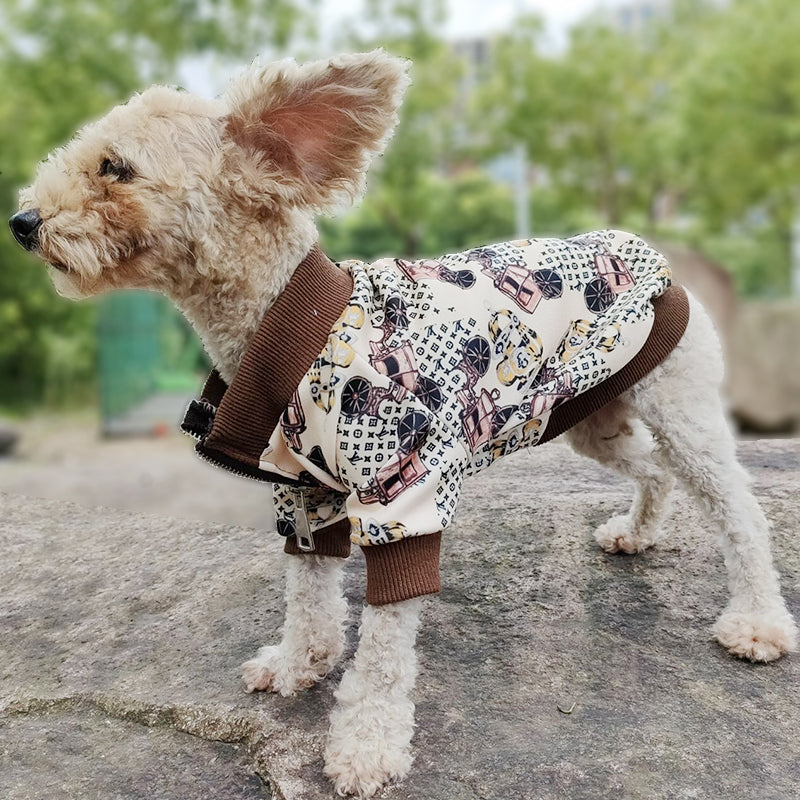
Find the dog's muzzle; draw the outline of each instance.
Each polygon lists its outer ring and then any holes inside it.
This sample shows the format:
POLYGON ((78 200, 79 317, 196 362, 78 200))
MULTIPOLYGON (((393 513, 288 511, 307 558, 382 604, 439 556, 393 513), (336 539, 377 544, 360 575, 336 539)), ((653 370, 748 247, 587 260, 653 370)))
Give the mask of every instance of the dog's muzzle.
POLYGON ((35 251, 39 242, 38 233, 42 220, 38 209, 32 209, 16 213, 10 218, 9 223, 12 233, 19 244, 29 251, 35 251))

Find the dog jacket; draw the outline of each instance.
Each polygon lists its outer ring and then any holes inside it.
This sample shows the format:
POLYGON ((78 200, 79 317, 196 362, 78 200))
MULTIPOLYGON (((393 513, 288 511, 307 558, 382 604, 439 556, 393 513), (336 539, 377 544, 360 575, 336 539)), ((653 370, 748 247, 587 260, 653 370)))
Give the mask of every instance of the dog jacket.
POLYGON ((664 257, 631 233, 603 231, 565 240, 535 239, 496 244, 432 260, 382 259, 370 264, 350 260, 336 267, 315 246, 265 317, 230 388, 213 372, 199 401, 189 406, 183 428, 197 437, 199 454, 233 471, 273 482, 276 520, 288 552, 346 556, 351 541, 364 547, 368 572, 367 601, 378 605, 440 590, 438 557, 440 533, 453 519, 463 479, 491 465, 498 457, 550 440, 609 402, 659 364, 681 339, 689 317, 686 292, 670 285, 670 270, 664 257))

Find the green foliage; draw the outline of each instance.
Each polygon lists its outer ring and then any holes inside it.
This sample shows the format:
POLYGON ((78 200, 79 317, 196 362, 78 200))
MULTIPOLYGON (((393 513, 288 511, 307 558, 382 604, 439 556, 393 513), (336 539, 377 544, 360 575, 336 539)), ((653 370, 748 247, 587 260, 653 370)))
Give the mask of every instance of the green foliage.
MULTIPOLYGON (((513 231, 514 219, 513 201, 508 190, 493 181, 482 172, 468 171, 445 179, 429 174, 420 180, 420 195, 425 197, 425 216, 415 229, 414 245, 418 254, 439 255, 446 252, 458 252, 479 244, 507 239, 513 231)), ((386 226, 387 204, 393 201, 394 186, 390 189, 383 184, 371 191, 359 208, 334 223, 323 220, 321 227, 323 247, 332 257, 341 260, 348 258, 369 260, 382 256, 407 256, 408 237, 402 229, 386 226)))
POLYGON ((560 92, 555 76, 556 62, 551 58, 545 57, 540 50, 544 28, 542 21, 538 16, 525 15, 518 18, 507 32, 500 35, 493 40, 489 60, 479 71, 476 91, 470 99, 470 126, 473 130, 477 156, 495 154, 509 149, 519 142, 524 142, 529 158, 538 163, 545 163, 551 155, 550 131, 552 124, 552 110, 560 92))
MULTIPOLYGON (((0 214, 7 218, 17 207, 17 189, 31 180, 34 165, 55 146, 65 141, 75 129, 154 80, 175 82, 178 60, 191 54, 211 51, 247 59, 266 44, 284 45, 315 0, 215 0, 200 4, 194 0, 116 0, 1 0, 0 7, 4 24, 0 39, 0 154, 0 214)), ((73 304, 57 298, 42 265, 24 254, 7 232, 0 240, 0 406, 20 408, 45 401, 50 404, 84 400, 92 393, 95 371, 95 308, 88 303, 73 304)))
POLYGON ((584 220, 602 225, 655 229, 683 237, 688 223, 696 240, 717 243, 708 247, 718 253, 723 234, 745 246, 723 248, 740 286, 749 293, 780 294, 788 289, 790 228, 800 209, 800 78, 800 5, 794 0, 736 0, 722 5, 702 0, 676 0, 666 17, 632 33, 610 26, 602 15, 590 17, 573 29, 565 53, 543 54, 537 21, 524 17, 495 41, 487 79, 478 92, 473 124, 486 153, 503 151, 513 141, 524 142, 542 177, 534 194, 534 218, 538 230, 559 231, 572 227, 552 217, 560 212, 562 221, 584 220), (738 257, 757 241, 772 260, 757 269, 757 256, 738 257))
POLYGON ((736 0, 727 12, 718 14, 703 46, 686 70, 680 109, 685 130, 687 175, 692 194, 691 205, 713 229, 722 229, 732 220, 740 219, 756 208, 768 217, 771 229, 784 241, 781 261, 786 265, 791 224, 800 207, 800 50, 797 45, 800 28, 800 5, 792 0, 736 0))
MULTIPOLYGON (((532 233, 560 235, 610 224, 688 238, 733 269, 741 292, 776 295, 788 291, 790 230, 800 205, 800 5, 794 0, 675 0, 667 16, 632 34, 607 25, 602 15, 587 18, 574 29, 563 52, 547 51, 541 19, 522 15, 490 43, 488 60, 474 59, 444 40, 445 0, 367 0, 357 25, 342 27, 338 48, 363 50, 378 46, 413 60, 411 86, 390 148, 370 172, 368 196, 357 210, 322 225, 323 243, 335 258, 438 254, 513 236, 514 210, 509 190, 491 180, 478 165, 522 142, 533 170, 532 233)), ((0 0, 4 25, 0 37, 0 214, 14 211, 17 188, 29 181, 36 161, 85 122, 147 83, 176 81, 179 66, 189 55, 212 52, 244 62, 266 47, 283 48, 300 32, 302 50, 313 55, 313 9, 321 0, 114 0, 0 0)), ((0 405, 61 401, 91 389, 94 373, 95 307, 56 299, 45 272, 5 235, 0 246, 0 405)))

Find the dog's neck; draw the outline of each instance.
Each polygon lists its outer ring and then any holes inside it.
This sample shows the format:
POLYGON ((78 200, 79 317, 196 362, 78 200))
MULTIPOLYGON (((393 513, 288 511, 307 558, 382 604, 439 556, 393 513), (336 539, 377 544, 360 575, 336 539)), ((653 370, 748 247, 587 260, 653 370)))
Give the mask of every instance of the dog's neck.
POLYGON ((172 299, 201 337, 206 351, 222 377, 229 385, 238 370, 242 359, 258 329, 264 316, 288 283, 296 268, 312 248, 317 238, 316 228, 310 218, 295 219, 283 228, 266 231, 261 228, 240 232, 231 243, 226 263, 197 271, 190 285, 175 286, 169 293, 172 299))

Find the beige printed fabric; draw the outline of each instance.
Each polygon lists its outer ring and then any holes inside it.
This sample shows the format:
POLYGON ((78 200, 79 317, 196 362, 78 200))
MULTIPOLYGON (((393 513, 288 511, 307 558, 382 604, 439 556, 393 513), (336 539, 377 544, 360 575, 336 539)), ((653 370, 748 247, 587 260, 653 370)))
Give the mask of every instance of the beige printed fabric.
MULTIPOLYGON (((452 521, 464 477, 479 472, 504 455, 542 440, 552 411, 604 381, 624 367, 644 345, 654 321, 652 301, 669 287, 672 275, 664 257, 631 232, 600 231, 569 239, 535 239, 501 243, 439 258, 422 260, 382 259, 371 264, 346 262, 354 283, 351 301, 329 334, 326 346, 303 378, 261 458, 262 469, 294 479, 307 472, 324 488, 303 490, 302 502, 312 531, 348 516, 355 544, 376 545, 442 530, 452 521)), ((280 533, 291 536, 296 530, 297 489, 275 483, 276 514, 280 533)))

